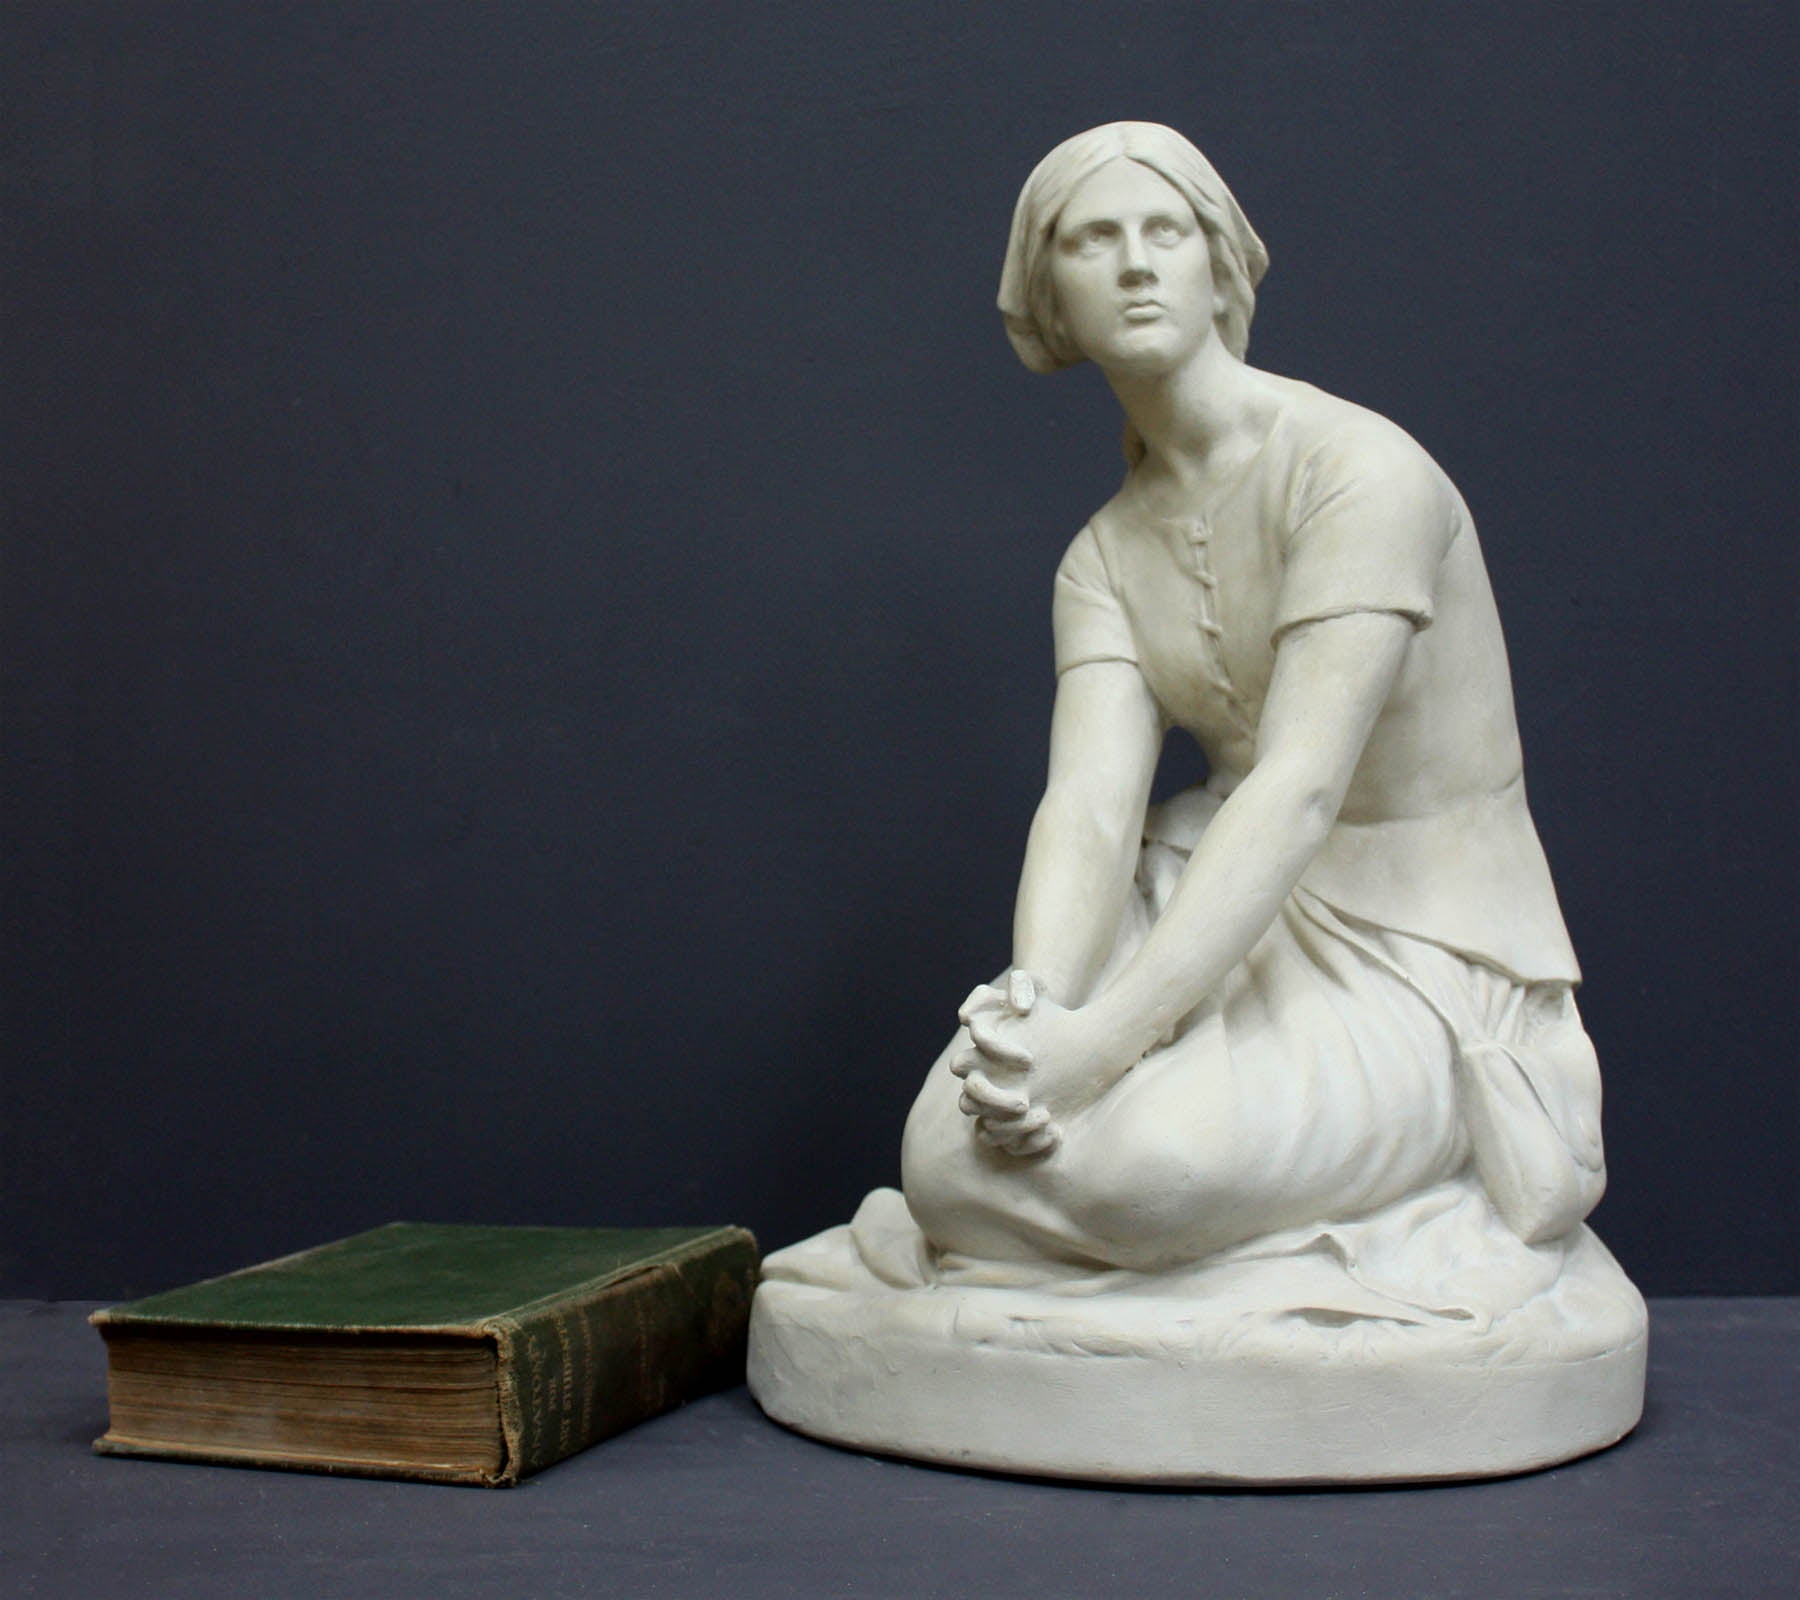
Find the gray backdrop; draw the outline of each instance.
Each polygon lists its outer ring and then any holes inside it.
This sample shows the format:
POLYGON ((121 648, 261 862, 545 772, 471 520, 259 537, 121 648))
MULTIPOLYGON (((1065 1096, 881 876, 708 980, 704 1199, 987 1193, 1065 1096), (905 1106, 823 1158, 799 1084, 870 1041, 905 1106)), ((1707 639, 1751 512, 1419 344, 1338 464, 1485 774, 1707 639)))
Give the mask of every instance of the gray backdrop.
POLYGON ((1600 1230, 1647 1291, 1794 1291, 1794 189, 1791 7, 1771 4, 278 4, 12 2, 0 16, 5 1011, 0 1292, 116 1297, 399 1217, 566 1222, 743 1221, 773 1246, 846 1216, 866 1186, 895 1179, 902 1116, 966 989, 1006 961, 1012 881, 1040 775, 1051 690, 1047 584, 1063 545, 1119 474, 1113 405, 1092 371, 1035 380, 1013 361, 991 306, 1010 205, 1031 162, 1066 133, 1122 115, 1173 122, 1213 156, 1272 249, 1251 356, 1393 415, 1444 463, 1476 511, 1512 644, 1534 806, 1588 978, 1583 1004, 1606 1071, 1612 1184, 1600 1230))

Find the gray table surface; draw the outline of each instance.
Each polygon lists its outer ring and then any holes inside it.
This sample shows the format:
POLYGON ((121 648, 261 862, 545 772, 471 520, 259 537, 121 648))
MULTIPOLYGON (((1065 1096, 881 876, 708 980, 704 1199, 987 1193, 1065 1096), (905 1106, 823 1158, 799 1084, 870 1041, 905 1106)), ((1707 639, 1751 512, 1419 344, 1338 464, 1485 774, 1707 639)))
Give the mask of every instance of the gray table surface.
POLYGON ((1618 1448, 1556 1470, 1492 1483, 1362 1491, 1204 1492, 1104 1489, 942 1471, 825 1447, 768 1424, 742 1388, 707 1398, 564 1463, 508 1492, 101 1458, 87 1448, 105 1423, 104 1352, 80 1305, 0 1301, 0 1595, 24 1597, 304 1597, 865 1596, 983 1600, 1004 1596, 1369 1597, 1751 1597, 1800 1595, 1800 1435, 1794 1394, 1800 1299, 1673 1299, 1653 1302, 1650 1395, 1644 1424, 1618 1448))

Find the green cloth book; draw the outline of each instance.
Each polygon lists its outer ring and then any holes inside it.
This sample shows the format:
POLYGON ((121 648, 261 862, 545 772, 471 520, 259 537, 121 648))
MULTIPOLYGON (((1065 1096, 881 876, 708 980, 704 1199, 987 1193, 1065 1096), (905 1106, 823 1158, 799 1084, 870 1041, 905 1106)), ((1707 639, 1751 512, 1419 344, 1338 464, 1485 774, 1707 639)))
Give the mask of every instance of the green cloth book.
POLYGON ((754 1238, 742 1228, 598 1229, 393 1223, 362 1234, 93 1314, 108 1349, 110 1426, 94 1447, 104 1453, 504 1486, 690 1398, 742 1380, 748 1311, 759 1263, 754 1238))

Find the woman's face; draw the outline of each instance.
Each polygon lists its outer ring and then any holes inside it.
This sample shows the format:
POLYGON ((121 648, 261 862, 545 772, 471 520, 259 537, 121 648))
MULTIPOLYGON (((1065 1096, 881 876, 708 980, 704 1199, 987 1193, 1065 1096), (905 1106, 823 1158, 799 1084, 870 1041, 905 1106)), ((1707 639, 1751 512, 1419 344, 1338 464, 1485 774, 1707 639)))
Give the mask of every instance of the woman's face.
POLYGON ((1212 333, 1216 308, 1210 256, 1205 235, 1189 203, 1171 184, 1149 168, 1122 156, 1095 171, 1074 190, 1060 216, 1050 243, 1050 278, 1066 333, 1078 350, 1106 370, 1148 376, 1172 370, 1201 348, 1212 333))

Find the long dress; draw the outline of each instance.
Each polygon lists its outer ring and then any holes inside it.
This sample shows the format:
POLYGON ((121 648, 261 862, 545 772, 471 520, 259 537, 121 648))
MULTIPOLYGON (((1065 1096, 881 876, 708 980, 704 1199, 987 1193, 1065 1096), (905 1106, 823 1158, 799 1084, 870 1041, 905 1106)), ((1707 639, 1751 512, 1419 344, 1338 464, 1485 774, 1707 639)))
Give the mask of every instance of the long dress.
MULTIPOLYGON (((1504 641, 1471 516, 1446 476, 1411 438, 1385 419, 1301 383, 1284 383, 1285 404, 1259 452, 1212 501, 1172 520, 1147 513, 1131 481, 1075 538, 1055 577, 1057 672, 1104 660, 1135 664, 1169 724, 1195 736, 1212 777, 1148 814, 1137 878, 1101 988, 1141 943, 1209 820, 1253 760, 1257 725, 1283 634, 1309 621, 1366 611, 1399 614, 1416 630, 1327 841, 1266 933, 1232 974, 1096 1104, 1068 1120, 1057 1152, 1038 1161, 1006 1157, 976 1142, 944 1052, 909 1118, 903 1160, 906 1204, 922 1233, 923 1279, 1002 1280, 1009 1274, 1167 1273, 1266 1249, 1313 1249, 1323 1228, 1346 1260, 1345 1304, 1366 1293, 1410 1305, 1487 1299, 1495 1312, 1556 1269, 1534 1246, 1572 1234, 1604 1186, 1597 1065, 1571 995, 1579 976, 1526 800, 1504 641), (1466 1256, 1483 1270, 1447 1291, 1443 1274, 1466 1256)), ((889 1206, 888 1233, 911 1226, 889 1206)))

